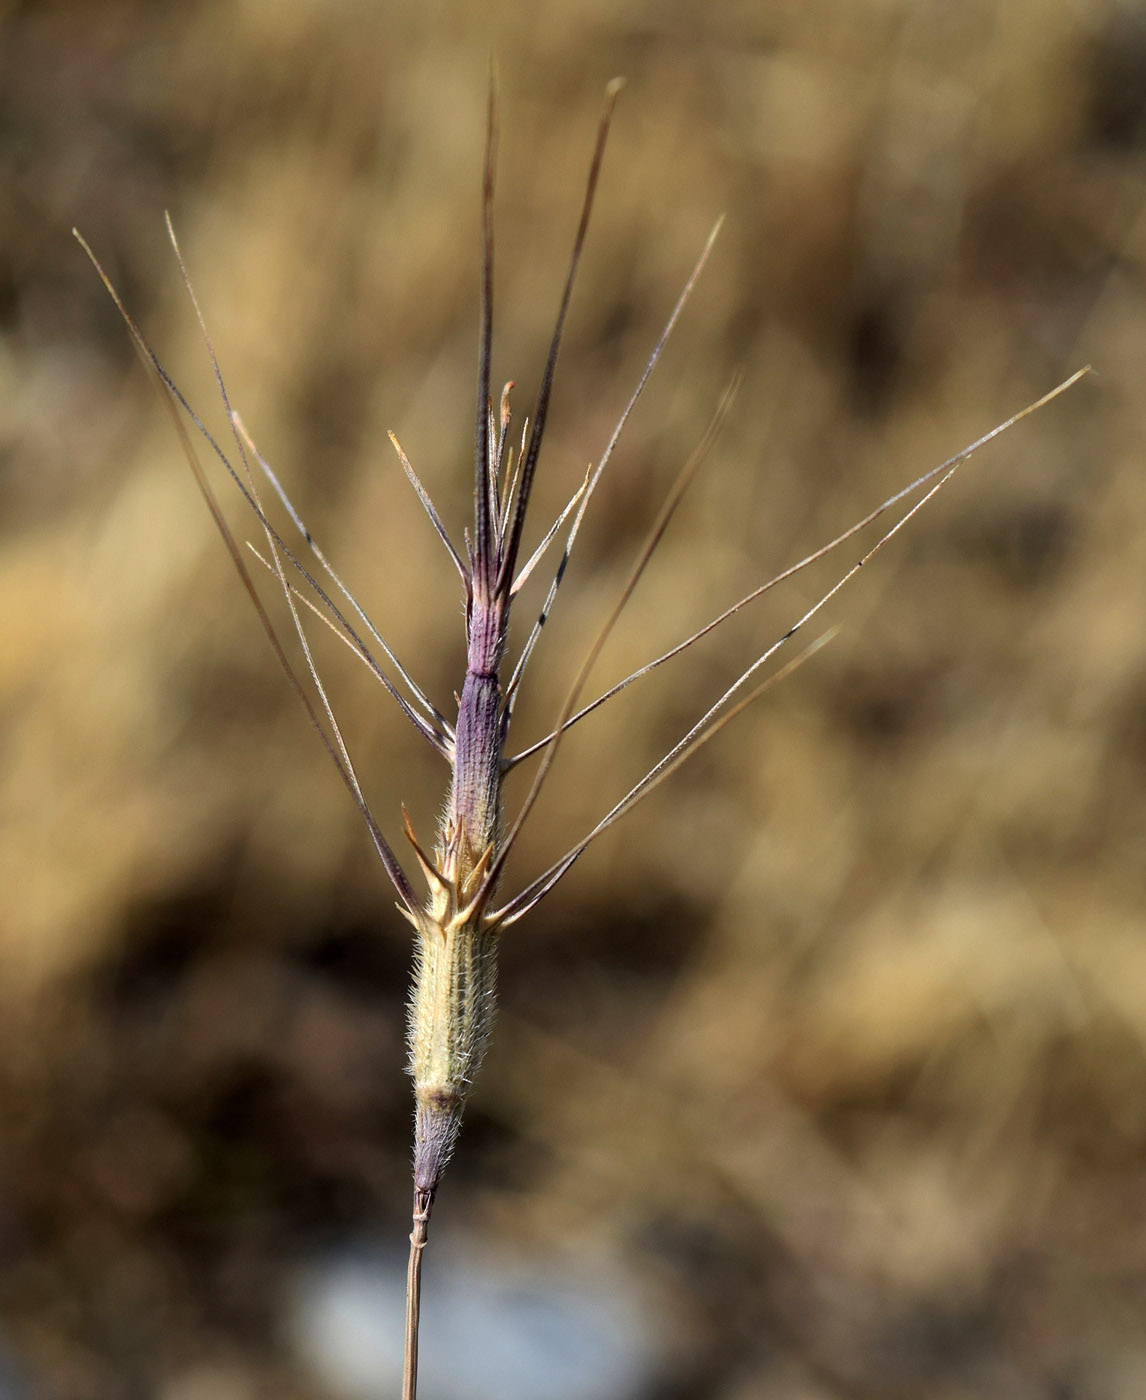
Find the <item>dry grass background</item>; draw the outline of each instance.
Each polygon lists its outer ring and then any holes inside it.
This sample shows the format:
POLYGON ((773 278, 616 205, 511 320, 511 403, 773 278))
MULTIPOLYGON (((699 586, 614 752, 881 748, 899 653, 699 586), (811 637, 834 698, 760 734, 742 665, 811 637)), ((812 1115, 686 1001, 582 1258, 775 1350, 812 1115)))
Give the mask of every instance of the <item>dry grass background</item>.
MULTIPOLYGON (((3 827, 0 848, 0 1345, 46 1397, 318 1397, 281 1340, 280 1296, 293 1259, 341 1231, 401 1240, 408 1208, 408 1100, 400 1036, 409 939, 352 808, 288 695, 195 492, 166 418, 68 229, 80 224, 178 380, 218 424, 208 367, 161 226, 171 208, 238 407, 383 630, 443 705, 460 681, 461 621, 454 581, 384 440, 393 426, 457 533, 466 513, 476 314, 478 188, 487 52, 497 50, 504 94, 495 378, 516 377, 519 412, 534 394, 605 80, 628 75, 570 328, 534 524, 546 518, 598 452, 713 218, 729 216, 717 252, 599 499, 524 707, 521 733, 539 733, 658 502, 734 370, 747 374, 732 420, 600 670, 617 675, 1089 360, 1102 372, 981 457, 832 610, 845 632, 588 855, 553 900, 506 941, 500 1029, 438 1215, 547 1258, 592 1249, 624 1263, 674 1336, 654 1393, 669 1397, 1132 1400, 1146 1392, 1146 940, 1144 936, 1146 436, 1146 13, 1112 0, 661 4, 391 5, 362 1, 0 6, 1 302, 3 827)), ((556 856, 815 591, 807 579, 622 700, 569 745, 514 868, 519 882, 556 856)), ((428 831, 444 780, 385 700, 331 647, 335 687, 383 826, 396 834, 400 799, 428 831)))

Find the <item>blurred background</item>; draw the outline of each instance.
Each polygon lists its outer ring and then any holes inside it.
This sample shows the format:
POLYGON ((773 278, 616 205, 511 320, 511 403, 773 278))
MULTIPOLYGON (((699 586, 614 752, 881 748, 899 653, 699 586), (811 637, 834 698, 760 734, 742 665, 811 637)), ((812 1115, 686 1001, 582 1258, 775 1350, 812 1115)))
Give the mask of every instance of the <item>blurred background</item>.
MULTIPOLYGON (((1127 0, 850 0, 396 5, 364 0, 68 4, 0 4, 0 696, 0 1395, 55 1400, 353 1400, 396 1393, 412 1115, 402 1040, 410 937, 355 811, 284 682, 192 481, 170 421, 70 228, 80 226, 178 383, 220 434, 219 394, 162 222, 170 209, 236 406, 318 537, 401 657, 447 712, 463 672, 460 590, 384 435, 394 428, 459 542, 469 507, 481 155, 489 52, 502 73, 495 383, 515 378, 517 414, 529 412, 557 302, 605 82, 626 75, 571 318, 533 516, 533 541, 598 456, 713 221, 728 216, 712 259, 597 497, 514 724, 520 745, 544 734, 667 489, 734 373, 746 376, 728 425, 594 674, 591 691, 624 674, 1089 361, 1097 374, 985 451, 830 607, 841 633, 592 849, 548 902, 505 937, 499 1029, 435 1212, 427 1269, 424 1395, 629 1400, 1136 1400, 1146 1393, 1146 627, 1146 396, 1146 9, 1127 0)), ((856 556, 854 543, 629 692, 569 738, 506 879, 510 894, 555 860, 856 556)), ((428 840, 447 776, 347 650, 314 638, 378 819, 397 847, 402 802, 428 840)), ((257 533, 221 478, 235 532, 257 533)))

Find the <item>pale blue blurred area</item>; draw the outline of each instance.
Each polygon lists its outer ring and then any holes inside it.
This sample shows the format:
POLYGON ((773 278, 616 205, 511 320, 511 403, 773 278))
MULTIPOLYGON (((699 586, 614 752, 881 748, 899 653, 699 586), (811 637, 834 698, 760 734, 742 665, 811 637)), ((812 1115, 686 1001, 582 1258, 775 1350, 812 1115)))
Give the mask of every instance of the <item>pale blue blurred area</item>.
POLYGON ((25 1372, 15 1362, 4 1338, 0 1337, 0 1400, 41 1400, 42 1392, 38 1386, 34 1386, 25 1372))
MULTIPOLYGON (((610 1262, 581 1260, 575 1262, 516 1259, 484 1249, 480 1241, 447 1236, 432 1242, 425 1263, 419 1381, 421 1392, 435 1400, 622 1400, 645 1394, 664 1362, 664 1348, 635 1283, 610 1262)), ((313 1261, 300 1272, 287 1321, 290 1342, 316 1381, 337 1400, 370 1400, 399 1392, 401 1379, 406 1258, 393 1252, 353 1243, 313 1261)))

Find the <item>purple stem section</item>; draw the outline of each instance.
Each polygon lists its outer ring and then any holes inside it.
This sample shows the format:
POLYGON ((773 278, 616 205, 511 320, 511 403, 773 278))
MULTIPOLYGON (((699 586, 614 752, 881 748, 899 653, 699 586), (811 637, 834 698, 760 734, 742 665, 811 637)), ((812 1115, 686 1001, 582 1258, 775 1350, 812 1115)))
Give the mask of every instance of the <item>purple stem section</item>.
POLYGON ((458 881, 462 885, 482 855, 496 841, 501 819, 500 793, 504 739, 500 670, 504 656, 507 599, 489 600, 482 580, 475 578, 469 625, 467 669, 460 700, 455 743, 455 760, 449 815, 458 856, 458 881))

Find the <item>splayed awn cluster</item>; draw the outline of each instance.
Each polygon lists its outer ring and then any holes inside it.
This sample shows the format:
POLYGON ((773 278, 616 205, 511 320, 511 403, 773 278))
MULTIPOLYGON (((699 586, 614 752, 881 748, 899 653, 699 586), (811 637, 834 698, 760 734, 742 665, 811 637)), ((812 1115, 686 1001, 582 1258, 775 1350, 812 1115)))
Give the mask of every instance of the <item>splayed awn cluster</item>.
POLYGON ((565 285, 534 411, 516 452, 511 444, 509 385, 495 408, 491 393, 493 266, 492 210, 497 129, 496 96, 490 98, 483 194, 482 288, 475 446, 473 527, 459 551, 396 439, 398 455, 466 591, 467 667, 453 724, 411 678, 325 558, 232 407, 210 340, 206 343, 232 430, 234 455, 230 457, 203 424, 134 325, 102 272, 138 347, 160 381, 192 468, 278 658, 366 822, 403 913, 417 931, 417 954, 409 1021, 409 1051, 416 1098, 413 1226, 408 1284, 405 1397, 416 1392, 418 1304, 421 1260, 433 1200, 457 1137, 464 1105, 477 1076, 494 1014, 498 935, 543 900, 592 842, 726 723, 803 657, 758 679, 777 651, 938 491, 972 452, 1073 383, 1084 370, 891 498, 835 539, 736 602, 711 622, 585 706, 577 707, 589 671, 714 438, 732 395, 728 395, 676 481, 616 603, 582 665, 551 734, 522 753, 506 752, 515 700, 589 503, 629 418, 712 249, 714 229, 602 454, 529 560, 520 561, 526 515, 546 426, 560 344, 619 84, 608 88, 565 285), (505 863, 546 779, 562 733, 622 689, 664 663, 770 589, 876 521, 899 504, 904 512, 788 631, 756 659, 656 765, 572 848, 526 888, 499 903, 499 888, 505 863), (365 662, 414 727, 452 767, 448 798, 432 850, 421 845, 407 816, 405 830, 429 892, 421 898, 367 807, 351 758, 314 662, 298 603, 315 612, 365 662), (226 468, 265 532, 267 555, 257 557, 274 576, 290 610, 314 690, 299 679, 264 609, 244 559, 194 451, 182 410, 226 468), (505 679, 511 608, 521 586, 559 539, 562 545, 544 605, 505 679), (264 512, 258 475, 270 484, 318 564, 313 573, 264 512), (540 753, 540 764, 527 797, 511 823, 505 820, 502 784, 511 767, 540 753))

